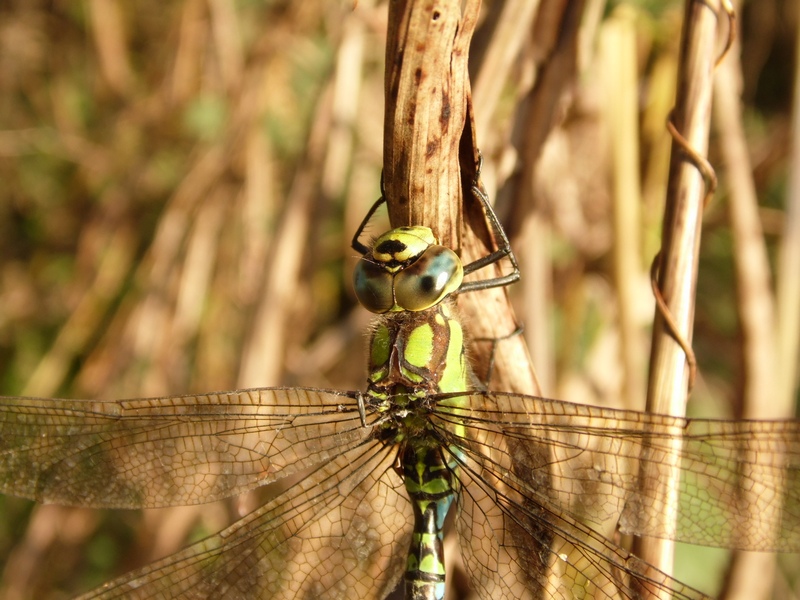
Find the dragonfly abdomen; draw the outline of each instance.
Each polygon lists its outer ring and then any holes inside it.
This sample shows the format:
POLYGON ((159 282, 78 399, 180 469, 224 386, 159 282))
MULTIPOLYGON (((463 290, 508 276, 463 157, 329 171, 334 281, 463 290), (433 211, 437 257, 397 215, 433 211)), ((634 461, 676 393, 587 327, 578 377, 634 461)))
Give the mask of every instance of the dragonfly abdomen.
POLYGON ((415 526, 405 574, 407 600, 443 600, 445 591, 445 572, 443 542, 444 521, 456 495, 457 483, 454 471, 456 465, 453 459, 447 460, 441 447, 424 447, 409 445, 404 450, 402 460, 405 486, 410 497, 415 519, 415 526))

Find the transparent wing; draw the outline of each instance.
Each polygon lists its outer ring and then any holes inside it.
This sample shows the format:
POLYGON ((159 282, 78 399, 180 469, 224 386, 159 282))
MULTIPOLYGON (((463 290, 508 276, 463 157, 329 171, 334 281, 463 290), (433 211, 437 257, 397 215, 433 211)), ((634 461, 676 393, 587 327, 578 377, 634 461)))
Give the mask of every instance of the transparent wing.
POLYGON ((684 600, 711 600, 704 595, 645 563, 607 539, 601 534, 563 513, 555 513, 525 496, 524 483, 512 473, 504 473, 473 467, 468 458, 462 465, 459 475, 463 488, 459 501, 457 525, 462 552, 473 586, 481 599, 529 600, 578 598, 642 600, 657 597, 659 591, 669 591, 669 597, 684 600))
POLYGON ((372 432, 361 425, 355 393, 296 388, 266 388, 202 395, 98 402, 11 397, 0 397, 0 492, 44 502, 90 507, 127 508, 175 506, 208 502, 238 494, 299 471, 362 443, 372 432))
POLYGON ((513 394, 476 394, 465 398, 465 408, 438 407, 433 420, 447 446, 460 449, 455 454, 462 462, 462 494, 459 521, 464 552, 475 584, 488 597, 526 597, 521 591, 546 590, 555 598, 559 589, 592 590, 596 597, 636 597, 630 582, 671 590, 681 598, 703 597, 639 561, 611 543, 597 528, 612 526, 624 533, 660 537, 697 544, 752 550, 797 551, 800 547, 800 424, 796 421, 718 421, 679 419, 630 411, 611 410, 513 394), (645 463, 658 475, 664 473, 676 452, 680 471, 680 505, 674 522, 660 499, 639 481, 639 466, 645 463))
POLYGON ((370 440, 360 446, 346 450, 314 468, 285 492, 225 530, 160 561, 113 581, 81 598, 116 598, 151 599, 155 598, 234 599, 270 598, 286 600, 300 598, 340 599, 351 598, 383 598, 396 584, 404 570, 413 519, 410 505, 404 494, 402 482, 393 468, 397 449, 370 440))

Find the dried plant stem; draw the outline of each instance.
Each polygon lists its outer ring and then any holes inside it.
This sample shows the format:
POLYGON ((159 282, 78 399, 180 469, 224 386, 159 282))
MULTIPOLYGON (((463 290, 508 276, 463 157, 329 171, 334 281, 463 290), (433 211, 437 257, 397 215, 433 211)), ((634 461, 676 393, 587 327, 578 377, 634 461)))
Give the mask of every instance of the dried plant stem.
MULTIPOLYGON (((678 143, 673 142, 658 279, 658 286, 678 329, 678 335, 691 344, 701 222, 706 185, 703 176, 678 143)), ((712 75, 717 52, 718 2, 687 0, 683 24, 676 105, 673 115, 674 124, 690 148, 702 157, 707 154, 712 88, 712 75)), ((669 330, 663 316, 657 311, 655 317, 648 386, 647 411, 679 415, 684 414, 690 370, 685 352, 669 330)), ((661 499, 666 520, 677 518, 677 504, 679 447, 672 454, 676 463, 640 473, 643 491, 647 496, 661 499)), ((672 571, 674 544, 669 540, 641 539, 635 541, 633 553, 668 574, 672 571)), ((676 446, 681 445, 680 439, 676 437, 676 446)))
POLYGON ((436 3, 411 0, 396 0, 390 3, 387 41, 385 86, 386 104, 384 135, 384 183, 392 226, 414 224, 430 226, 443 244, 456 248, 460 247, 460 230, 462 189, 458 150, 467 112, 467 52, 480 4, 479 0, 468 2, 463 14, 458 0, 436 3))
POLYGON ((119 95, 124 97, 131 92, 134 81, 126 39, 125 22, 120 5, 116 0, 90 0, 89 5, 89 14, 92 25, 92 31, 103 76, 109 86, 119 95))
MULTIPOLYGON (((758 214, 758 201, 742 121, 740 94, 741 70, 739 60, 739 49, 737 44, 715 74, 714 114, 729 185, 728 203, 734 251, 738 314, 742 333, 743 373, 742 405, 744 418, 761 419, 787 418, 792 416, 793 406, 776 406, 773 392, 775 368, 773 331, 774 305, 771 289, 769 260, 758 214)), ((774 554, 745 552, 735 552, 723 597, 729 599, 754 600, 771 597, 776 558, 774 554)), ((757 496, 748 504, 755 510, 760 510, 757 496)))
MULTIPOLYGON (((525 382, 502 381, 502 371, 496 381, 496 389, 515 390, 531 393, 553 393, 555 389, 555 359, 551 344, 552 321, 550 276, 549 233, 548 217, 536 209, 533 196, 535 168, 545 140, 555 127, 564 91, 574 82, 579 30, 585 3, 581 0, 567 3, 515 2, 496 3, 490 7, 489 14, 478 35, 477 52, 473 52, 474 61, 471 66, 475 81, 476 113, 480 120, 476 128, 481 140, 486 134, 489 115, 494 111, 503 88, 498 84, 506 78, 512 66, 508 58, 513 55, 516 61, 528 65, 531 71, 530 80, 526 74, 517 90, 520 98, 511 137, 519 156, 516 169, 500 186, 497 195, 504 207, 509 207, 512 214, 506 216, 506 231, 514 241, 514 248, 526 257, 521 266, 524 307, 525 336, 536 359, 537 371, 544 372, 544 389, 532 371, 524 344, 511 341, 502 343, 497 349, 510 357, 510 368, 526 372, 525 382), (530 31, 536 44, 530 44, 530 31)), ((489 153, 499 150, 491 147, 489 153)))
POLYGON ((288 317, 296 300, 295 295, 300 279, 303 253, 302 248, 308 235, 312 214, 312 199, 315 193, 316 173, 321 170, 324 157, 325 143, 331 128, 331 88, 321 95, 308 141, 306 153, 307 159, 294 178, 278 231, 270 251, 268 274, 254 324, 243 358, 237 385, 244 387, 278 384, 287 334, 291 322, 288 317))
POLYGON ((775 393, 777 402, 783 406, 792 404, 800 375, 800 114, 800 35, 797 40, 794 81, 794 97, 791 136, 792 153, 788 167, 789 179, 789 187, 786 203, 783 233, 780 246, 776 282, 776 312, 777 316, 776 331, 777 364, 775 393))
POLYGON ((134 259, 134 244, 129 226, 123 223, 110 226, 109 222, 98 221, 86 227, 85 240, 87 244, 95 244, 103 249, 94 279, 82 292, 69 318, 60 330, 51 347, 38 364, 23 391, 24 395, 47 396, 57 393, 67 377, 72 362, 102 321, 102 317, 112 303, 114 296, 124 284, 124 277, 134 259))
MULTIPOLYGON (((442 244, 460 250, 464 261, 468 262, 486 254, 493 245, 484 215, 471 196, 470 186, 474 177, 477 153, 473 132, 467 62, 469 45, 480 8, 480 0, 463 3, 453 0, 432 5, 426 1, 396 0, 390 4, 387 51, 384 171, 385 190, 392 227, 413 224, 430 226, 442 244)), ((504 290, 495 290, 464 295, 459 301, 473 339, 498 338, 511 334, 517 327, 504 290)), ((498 389, 531 393, 538 389, 521 336, 515 336, 496 345, 491 384, 498 389)), ((473 349, 479 378, 487 378, 490 344, 473 349)), ((497 276, 488 268, 481 270, 480 278, 497 276)))
POLYGON ((494 13, 488 18, 492 20, 491 25, 482 27, 483 38, 488 43, 476 53, 474 47, 471 55, 475 60, 471 62, 470 69, 473 74, 474 107, 476 114, 482 117, 477 125, 477 139, 487 138, 492 121, 488 117, 494 113, 509 75, 525 44, 529 42, 535 19, 539 11, 539 0, 509 0, 495 5, 490 9, 494 13))
POLYGON ((643 371, 641 333, 637 326, 633 309, 636 305, 637 283, 643 274, 639 233, 640 227, 641 184, 639 178, 638 83, 635 24, 632 19, 618 13, 604 25, 601 41, 606 88, 609 92, 605 102, 611 149, 613 186, 614 242, 613 254, 621 353, 624 377, 622 388, 623 404, 626 408, 640 409, 644 381, 641 375, 643 371))
MULTIPOLYGON (((558 32, 552 42, 549 58, 542 64, 536 77, 536 83, 521 101, 513 140, 520 154, 521 170, 518 179, 519 184, 513 190, 512 214, 509 220, 508 235, 513 238, 517 236, 517 228, 524 222, 533 205, 532 192, 536 166, 546 140, 555 127, 560 104, 567 88, 574 84, 578 69, 578 53, 581 26, 587 3, 583 0, 563 4, 558 11, 545 11, 543 15, 550 30, 558 32)), ((543 26, 537 21, 537 31, 543 26)))

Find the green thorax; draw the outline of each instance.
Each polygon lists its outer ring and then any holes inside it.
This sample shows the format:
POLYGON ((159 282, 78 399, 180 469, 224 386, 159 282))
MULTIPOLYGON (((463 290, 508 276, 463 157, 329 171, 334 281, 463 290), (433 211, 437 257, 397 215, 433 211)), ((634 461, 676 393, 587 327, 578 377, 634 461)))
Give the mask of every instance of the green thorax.
POLYGON ((369 361, 369 393, 376 398, 382 398, 399 393, 407 393, 410 397, 420 398, 439 393, 466 391, 469 382, 462 329, 451 301, 446 301, 424 311, 393 313, 389 316, 381 318, 374 327, 371 339, 369 361))

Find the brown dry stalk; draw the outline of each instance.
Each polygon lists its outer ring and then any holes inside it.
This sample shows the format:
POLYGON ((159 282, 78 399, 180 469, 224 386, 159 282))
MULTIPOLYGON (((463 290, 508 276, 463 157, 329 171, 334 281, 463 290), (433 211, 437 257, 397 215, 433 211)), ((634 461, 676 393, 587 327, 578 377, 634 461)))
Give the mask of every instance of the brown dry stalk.
POLYGON ((800 376, 800 35, 796 41, 791 136, 792 150, 787 170, 789 174, 789 188, 787 192, 783 232, 781 239, 777 266, 776 287, 776 349, 777 358, 775 391, 777 403, 781 405, 793 404, 800 376))
POLYGON ((386 102, 384 137, 384 180, 392 225, 421 224, 431 227, 442 244, 459 248, 462 192, 458 150, 466 117, 468 88, 467 69, 468 47, 480 4, 479 0, 469 1, 462 15, 461 1, 438 2, 398 0, 390 4, 387 41, 385 86, 386 102))
MULTIPOLYGON (((474 138, 467 62, 469 45, 480 8, 480 0, 470 0, 463 5, 459 0, 440 2, 398 0, 390 4, 386 62, 386 105, 384 139, 384 175, 386 196, 392 227, 413 224, 430 226, 442 244, 460 250, 465 263, 487 254, 493 246, 486 219, 470 191, 478 155, 474 138)), ((502 338, 518 328, 504 290, 465 294, 459 301, 473 340, 502 338)), ((538 390, 521 335, 498 343, 491 383, 497 389, 530 393, 538 390)), ((473 357, 481 364, 477 368, 479 377, 486 378, 490 345, 480 344, 473 357)), ((480 270, 480 278, 494 277, 498 272, 494 267, 480 270)))
MULTIPOLYGON (((672 151, 663 230, 658 286, 678 329, 677 334, 691 345, 701 223, 706 186, 703 175, 687 156, 681 145, 674 141, 672 151)), ((676 107, 673 113, 673 123, 691 149, 702 157, 707 154, 714 64, 718 57, 717 36, 720 11, 719 2, 687 0, 685 10, 680 53, 676 107)), ((647 404, 647 411, 680 416, 684 414, 690 371, 686 354, 669 329, 662 314, 656 310, 651 354, 647 404)), ((640 472, 641 493, 649 497, 662 499, 666 518, 677 518, 678 467, 680 438, 676 438, 674 456, 675 464, 640 472)), ((668 574, 672 571, 673 541, 649 539, 636 539, 633 549, 634 554, 668 574)))
POLYGON ((637 105, 638 99, 635 19, 621 11, 606 22, 600 40, 600 45, 607 95, 604 106, 609 127, 612 173, 614 240, 613 251, 615 286, 617 301, 621 351, 620 355, 623 365, 622 405, 628 408, 640 408, 641 392, 644 386, 642 332, 635 318, 637 284, 643 272, 639 236, 641 189, 639 174, 639 136, 637 105))
MULTIPOLYGON (((742 340, 743 387, 742 392, 742 419, 780 419, 793 417, 794 405, 790 395, 776 395, 777 367, 775 337, 775 307, 767 249, 758 213, 758 198, 743 124, 741 101, 741 48, 736 44, 715 75, 714 115, 729 184, 728 210, 733 240, 738 313, 742 340)), ((757 600, 771 597, 775 580, 776 554, 736 551, 732 556, 724 592, 721 596, 726 599, 757 600)), ((751 497, 746 490, 742 490, 753 512, 764 510, 757 496, 751 497)), ((764 535, 778 536, 779 531, 765 532, 764 535)))
POLYGON ((92 25, 92 31, 97 49, 97 54, 103 76, 110 87, 119 95, 124 97, 131 91, 134 80, 127 43, 127 38, 125 30, 125 21, 121 7, 116 0, 90 0, 88 10, 92 25))
MULTIPOLYGON (((517 60, 529 65, 531 81, 527 85, 520 85, 518 103, 509 139, 519 156, 516 167, 506 180, 498 182, 498 199, 503 198, 511 213, 506 219, 507 234, 514 240, 514 249, 525 256, 522 268, 521 294, 526 303, 519 308, 523 313, 526 339, 536 366, 536 393, 553 394, 556 389, 555 345, 551 340, 552 314, 552 257, 549 250, 552 231, 548 211, 534 192, 543 147, 547 138, 558 126, 564 99, 576 80, 579 34, 586 12, 586 3, 579 0, 565 3, 538 3, 536 12, 530 13, 532 2, 519 4, 515 2, 500 3, 491 7, 488 22, 479 31, 480 38, 489 40, 484 55, 472 66, 476 82, 475 88, 479 138, 490 129, 482 125, 487 112, 494 111, 501 73, 514 77, 506 61, 508 46, 514 45, 520 27, 529 32, 527 44, 521 45, 517 60), (500 12, 492 19, 492 12, 500 12)), ((495 155, 508 151, 495 149, 495 155)))

